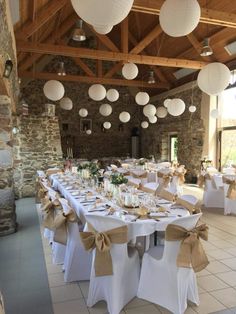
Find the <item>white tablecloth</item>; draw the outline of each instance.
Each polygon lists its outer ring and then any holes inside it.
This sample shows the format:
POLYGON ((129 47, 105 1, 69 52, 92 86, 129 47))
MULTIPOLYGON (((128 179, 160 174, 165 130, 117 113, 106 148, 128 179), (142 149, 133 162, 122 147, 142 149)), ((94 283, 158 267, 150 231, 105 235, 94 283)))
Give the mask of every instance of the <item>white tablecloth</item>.
MULTIPOLYGON (((188 210, 181 208, 176 208, 172 209, 169 209, 170 217, 161 218, 157 221, 153 219, 146 219, 148 220, 139 219, 131 222, 126 220, 126 215, 120 217, 115 215, 111 216, 123 220, 127 223, 128 227, 129 235, 129 239, 137 238, 135 237, 140 236, 146 236, 151 234, 156 231, 165 231, 167 225, 180 216, 183 217, 189 215, 188 210)), ((63 182, 58 182, 58 175, 51 175, 50 178, 51 179, 53 188, 57 190, 62 194, 64 198, 68 200, 70 204, 76 212, 76 213, 83 223, 85 223, 85 214, 89 214, 89 206, 85 206, 78 200, 78 196, 72 195, 72 190, 67 190, 63 182)), ((90 212, 93 214, 100 215, 104 215, 104 212, 90 212)), ((112 202, 106 201, 107 204, 112 205, 112 202)))

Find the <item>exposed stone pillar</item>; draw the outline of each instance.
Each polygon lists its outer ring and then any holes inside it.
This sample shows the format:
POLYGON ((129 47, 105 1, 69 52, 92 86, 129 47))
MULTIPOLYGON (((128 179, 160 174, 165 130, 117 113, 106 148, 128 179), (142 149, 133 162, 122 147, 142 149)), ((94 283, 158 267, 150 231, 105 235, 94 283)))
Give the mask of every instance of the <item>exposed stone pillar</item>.
POLYGON ((11 104, 10 99, 6 96, 0 96, 0 236, 9 234, 15 232, 16 226, 16 219, 15 206, 13 184, 13 164, 12 131, 12 121, 11 104))

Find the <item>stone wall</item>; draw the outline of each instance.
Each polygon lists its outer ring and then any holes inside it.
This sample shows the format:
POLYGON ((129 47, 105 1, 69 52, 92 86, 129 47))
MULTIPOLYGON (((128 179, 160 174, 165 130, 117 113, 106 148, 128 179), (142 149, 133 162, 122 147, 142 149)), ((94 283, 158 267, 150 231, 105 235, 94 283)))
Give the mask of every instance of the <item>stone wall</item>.
MULTIPOLYGON (((143 132, 142 141, 142 155, 154 155, 157 160, 170 160, 169 151, 169 136, 174 133, 178 135, 178 159, 179 163, 184 164, 188 170, 187 179, 191 182, 198 172, 200 165, 200 160, 202 156, 204 135, 204 128, 203 121, 201 118, 201 108, 202 92, 196 87, 193 89, 189 89, 170 95, 170 98, 180 98, 186 103, 186 110, 180 117, 174 117, 169 115, 163 119, 158 119, 157 123, 153 125, 150 124, 149 128, 143 132), (193 98, 193 103, 197 108, 196 112, 192 113, 189 112, 188 108, 192 103, 192 96, 193 98)), ((154 102, 155 105, 162 104, 164 99, 168 98, 165 93, 165 97, 160 96, 157 101, 154 102)))
POLYGON ((31 115, 33 116, 22 116, 17 118, 17 126, 19 129, 19 133, 14 136, 14 177, 16 197, 26 197, 35 195, 35 178, 37 170, 45 170, 51 167, 62 167, 62 156, 60 136, 59 126, 57 117, 52 118, 48 117, 40 117, 31 115))
POLYGON ((9 79, 4 80, 0 76, 0 80, 9 87, 8 91, 3 93, 0 92, 0 236, 9 234, 15 232, 16 228, 16 221, 15 206, 13 184, 13 152, 12 145, 13 147, 12 134, 12 113, 14 110, 19 92, 16 64, 15 51, 15 44, 13 36, 13 32, 9 13, 8 2, 4 0, 0 0, 0 55, 2 56, 1 60, 4 68, 5 61, 10 57, 13 63, 13 69, 9 79))

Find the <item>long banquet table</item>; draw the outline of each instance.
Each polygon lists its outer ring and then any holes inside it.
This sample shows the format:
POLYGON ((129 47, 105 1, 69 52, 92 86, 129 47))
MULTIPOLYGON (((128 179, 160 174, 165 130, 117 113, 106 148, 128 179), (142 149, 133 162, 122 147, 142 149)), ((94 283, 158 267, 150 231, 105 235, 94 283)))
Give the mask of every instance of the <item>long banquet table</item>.
MULTIPOLYGON (((179 205, 176 205, 163 199, 158 199, 157 204, 161 206, 167 206, 168 208, 167 213, 155 213, 158 215, 158 219, 139 219, 134 217, 133 215, 125 214, 124 208, 119 207, 112 201, 110 201, 100 194, 91 188, 74 188, 71 183, 68 182, 68 177, 64 175, 51 175, 50 178, 53 189, 59 191, 64 198, 67 199, 71 206, 75 211, 77 215, 84 224, 86 223, 85 215, 89 214, 102 215, 108 215, 108 213, 105 209, 98 210, 103 206, 110 206, 115 209, 113 214, 109 216, 119 219, 121 219, 128 225, 129 239, 134 239, 139 236, 146 236, 158 231, 164 231, 169 223, 180 217, 189 216, 189 211, 179 205), (93 207, 98 198, 102 202, 95 207, 93 207), (91 194, 85 202, 86 195, 91 194)), ((140 190, 140 196, 145 193, 140 190)))

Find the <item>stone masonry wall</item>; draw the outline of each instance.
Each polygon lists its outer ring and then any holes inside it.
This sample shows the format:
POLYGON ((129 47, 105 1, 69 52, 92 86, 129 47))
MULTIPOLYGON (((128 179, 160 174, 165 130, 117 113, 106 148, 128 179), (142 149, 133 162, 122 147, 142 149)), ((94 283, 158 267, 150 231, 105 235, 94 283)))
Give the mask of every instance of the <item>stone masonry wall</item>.
MULTIPOLYGON (((193 90, 189 89, 171 96, 170 98, 180 98, 186 103, 186 110, 180 117, 174 117, 169 115, 163 119, 159 119, 156 124, 152 125, 143 133, 142 140, 142 155, 154 155, 159 160, 169 160, 169 136, 174 133, 177 133, 178 137, 178 159, 179 163, 184 164, 188 170, 187 179, 191 182, 198 172, 200 165, 200 160, 202 156, 204 133, 204 128, 203 121, 201 118, 201 106, 202 92, 196 86, 193 90), (192 96, 193 98, 193 103, 197 108, 196 112, 192 113, 189 112, 188 108, 192 103, 192 96)), ((167 97, 163 98, 159 97, 158 103, 154 103, 155 105, 162 104, 167 97)))
POLYGON ((62 167, 62 156, 60 136, 59 126, 57 117, 49 118, 50 117, 27 116, 22 116, 17 118, 17 125, 19 129, 19 133, 15 136, 14 143, 14 172, 15 192, 17 197, 22 197, 33 196, 35 193, 35 178, 37 170, 45 170, 51 167, 62 167))

